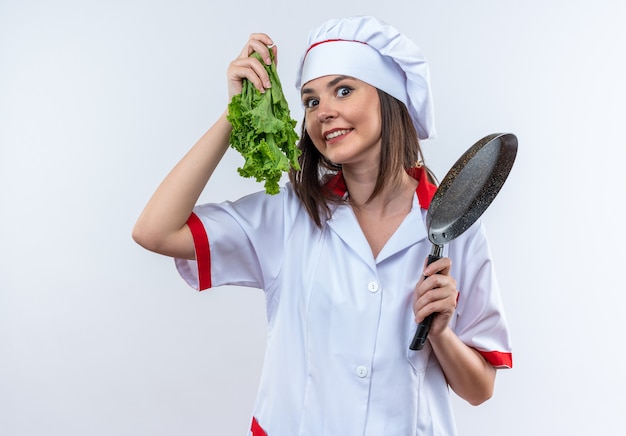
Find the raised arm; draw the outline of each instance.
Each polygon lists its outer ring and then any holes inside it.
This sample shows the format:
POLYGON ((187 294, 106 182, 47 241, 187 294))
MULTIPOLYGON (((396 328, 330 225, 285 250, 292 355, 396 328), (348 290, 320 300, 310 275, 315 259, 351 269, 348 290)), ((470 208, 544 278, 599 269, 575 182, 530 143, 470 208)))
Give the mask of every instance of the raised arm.
MULTIPOLYGON (((195 257, 192 235, 186 223, 205 186, 228 148, 231 126, 226 117, 226 110, 209 129, 185 155, 164 179, 150 199, 139 217, 132 231, 132 237, 140 245, 149 250, 168 256, 191 259, 195 257)), ((239 56, 230 63, 227 71, 229 99, 241 92, 243 79, 249 79, 262 93, 269 85, 269 78, 265 69, 259 61, 248 55, 257 51, 269 65, 270 60, 268 47, 273 45, 271 38, 265 34, 252 34, 239 56)), ((273 47, 275 58, 277 47, 273 47)))

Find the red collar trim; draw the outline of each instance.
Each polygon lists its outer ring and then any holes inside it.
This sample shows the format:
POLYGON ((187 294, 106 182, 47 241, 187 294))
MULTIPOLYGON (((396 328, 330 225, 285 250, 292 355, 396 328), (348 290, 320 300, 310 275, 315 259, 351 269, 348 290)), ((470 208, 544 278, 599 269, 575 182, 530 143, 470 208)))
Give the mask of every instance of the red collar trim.
MULTIPOLYGON (((429 181, 427 171, 422 167, 415 167, 407 169, 407 173, 419 182, 416 191, 421 209, 428 209, 431 201, 437 189, 437 187, 429 181)), ((347 193, 347 187, 341 171, 340 171, 328 181, 325 186, 332 194, 342 198, 347 193)))

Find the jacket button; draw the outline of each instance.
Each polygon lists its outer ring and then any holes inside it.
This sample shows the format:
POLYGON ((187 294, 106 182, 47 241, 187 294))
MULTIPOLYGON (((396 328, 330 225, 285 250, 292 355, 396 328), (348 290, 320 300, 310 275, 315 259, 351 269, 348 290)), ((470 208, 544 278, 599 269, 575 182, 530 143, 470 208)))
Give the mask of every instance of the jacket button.
POLYGON ((357 376, 357 377, 362 378, 366 377, 368 373, 368 369, 364 366, 361 366, 357 367, 355 372, 357 376))
POLYGON ((375 281, 373 281, 368 283, 368 290, 372 293, 376 293, 379 289, 379 284, 375 281))

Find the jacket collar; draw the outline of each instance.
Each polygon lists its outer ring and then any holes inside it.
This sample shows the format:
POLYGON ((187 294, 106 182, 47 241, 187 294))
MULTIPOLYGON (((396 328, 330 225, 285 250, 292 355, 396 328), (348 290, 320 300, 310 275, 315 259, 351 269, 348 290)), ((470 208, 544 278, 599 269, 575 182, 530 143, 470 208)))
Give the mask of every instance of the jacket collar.
MULTIPOLYGON (((421 209, 428 209, 432 199, 437 189, 437 187, 428 180, 427 171, 422 167, 413 167, 408 169, 407 168, 407 173, 415 179, 419 181, 416 192, 421 209)), ((334 195, 342 198, 347 192, 347 187, 342 172, 340 171, 330 179, 326 184, 326 188, 334 195)))

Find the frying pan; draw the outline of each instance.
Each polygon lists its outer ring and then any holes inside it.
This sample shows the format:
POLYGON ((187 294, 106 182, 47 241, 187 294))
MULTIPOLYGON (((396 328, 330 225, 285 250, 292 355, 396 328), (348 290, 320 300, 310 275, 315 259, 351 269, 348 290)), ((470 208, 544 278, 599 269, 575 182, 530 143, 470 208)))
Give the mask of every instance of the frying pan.
MULTIPOLYGON (((442 257, 444 245, 462 234, 482 215, 497 195, 511 171, 517 152, 518 141, 516 136, 510 133, 497 133, 485 136, 468 149, 457 161, 448 172, 437 189, 427 210, 426 223, 428 234, 432 247, 427 263, 429 264, 442 257)), ((410 346, 410 350, 421 350, 425 343, 435 313, 427 317, 420 323, 410 346)))

